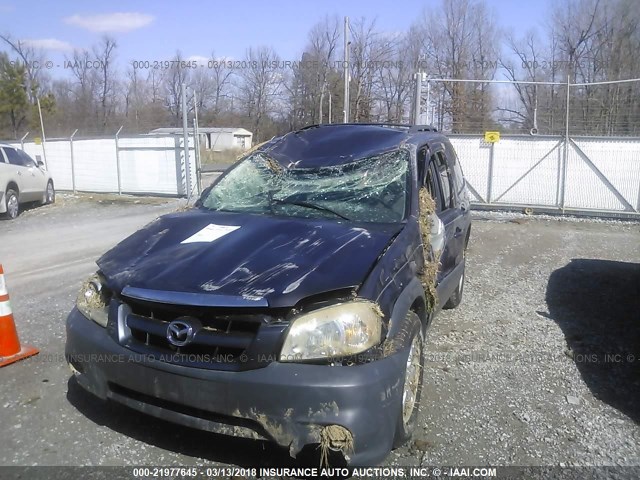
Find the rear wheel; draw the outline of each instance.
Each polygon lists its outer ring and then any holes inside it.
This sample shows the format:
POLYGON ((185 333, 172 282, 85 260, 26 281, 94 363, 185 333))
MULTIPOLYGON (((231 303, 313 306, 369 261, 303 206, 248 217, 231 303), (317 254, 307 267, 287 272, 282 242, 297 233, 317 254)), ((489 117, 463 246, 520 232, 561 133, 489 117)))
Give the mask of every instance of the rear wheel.
POLYGON ((5 196, 6 216, 10 219, 14 219, 18 216, 19 212, 19 206, 18 195, 16 191, 12 189, 7 189, 5 196))
POLYGON ((417 314, 413 312, 409 312, 406 319, 409 326, 414 326, 415 332, 412 338, 406 363, 401 407, 397 421, 396 430, 394 441, 394 448, 398 448, 410 439, 417 424, 419 405, 422 389, 424 361, 424 342, 423 329, 419 318, 417 314))
POLYGON ((47 183, 47 187, 45 193, 45 204, 51 204, 55 202, 55 191, 52 180, 47 183))

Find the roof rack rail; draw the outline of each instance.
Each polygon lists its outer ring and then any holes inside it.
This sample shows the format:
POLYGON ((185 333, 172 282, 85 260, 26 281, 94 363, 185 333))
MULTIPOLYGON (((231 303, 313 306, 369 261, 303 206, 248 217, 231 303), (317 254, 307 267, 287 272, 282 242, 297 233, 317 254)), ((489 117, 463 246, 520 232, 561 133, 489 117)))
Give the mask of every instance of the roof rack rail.
POLYGON ((354 126, 383 126, 392 127, 411 128, 411 125, 407 124, 396 123, 388 122, 377 122, 379 123, 371 122, 350 122, 348 123, 335 123, 327 124, 329 123, 318 124, 314 124, 308 125, 299 129, 300 130, 305 130, 309 129, 322 127, 341 126, 345 125, 354 126))
POLYGON ((430 125, 412 125, 410 128, 409 133, 426 132, 437 132, 436 128, 430 125))

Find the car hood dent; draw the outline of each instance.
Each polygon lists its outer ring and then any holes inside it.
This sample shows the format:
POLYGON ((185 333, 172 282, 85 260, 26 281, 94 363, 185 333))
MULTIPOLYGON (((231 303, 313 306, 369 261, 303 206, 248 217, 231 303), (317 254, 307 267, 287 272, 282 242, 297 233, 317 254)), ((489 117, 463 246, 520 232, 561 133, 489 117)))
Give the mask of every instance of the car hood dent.
POLYGON ((126 239, 97 261, 111 288, 120 291, 127 286, 156 290, 242 297, 248 300, 266 298, 270 306, 279 307, 293 306, 305 297, 330 291, 360 285, 380 254, 403 225, 366 225, 322 220, 285 217, 273 217, 197 210, 191 212, 167 215, 158 219, 126 239), (240 227, 208 242, 180 243, 213 224, 207 231, 215 230, 216 226, 235 226, 240 227))

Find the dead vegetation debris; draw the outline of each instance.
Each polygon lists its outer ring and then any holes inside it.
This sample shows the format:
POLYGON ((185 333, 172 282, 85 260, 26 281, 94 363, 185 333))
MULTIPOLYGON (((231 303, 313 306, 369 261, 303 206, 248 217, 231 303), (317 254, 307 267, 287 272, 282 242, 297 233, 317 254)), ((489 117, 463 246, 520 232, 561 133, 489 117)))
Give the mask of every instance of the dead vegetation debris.
POLYGON ((437 306, 436 277, 440 266, 439 259, 440 253, 436 254, 431 247, 431 242, 430 235, 432 228, 432 216, 435 212, 435 201, 426 188, 421 188, 419 192, 419 224, 423 245, 424 266, 420 276, 421 281, 427 297, 427 309, 430 313, 437 306))
POLYGON ((93 285, 94 283, 99 281, 98 276, 92 276, 83 283, 79 295, 78 302, 83 304, 87 307, 92 309, 97 308, 103 308, 107 306, 105 300, 101 294, 93 285))
POLYGON ((330 425, 323 428, 320 433, 320 447, 321 453, 320 464, 320 468, 329 467, 329 450, 336 451, 340 451, 346 454, 353 452, 354 442, 353 436, 349 430, 339 425, 330 425))
POLYGON ((279 175, 283 173, 284 169, 284 167, 278 162, 272 158, 268 157, 266 158, 265 159, 265 163, 268 169, 275 174, 279 175))

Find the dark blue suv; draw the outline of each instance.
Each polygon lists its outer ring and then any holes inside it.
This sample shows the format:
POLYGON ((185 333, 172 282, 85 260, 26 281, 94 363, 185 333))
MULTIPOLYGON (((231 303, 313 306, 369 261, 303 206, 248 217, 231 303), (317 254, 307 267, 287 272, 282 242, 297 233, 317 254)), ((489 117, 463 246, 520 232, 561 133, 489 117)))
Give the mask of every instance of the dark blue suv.
POLYGON ((464 284, 465 256, 471 224, 465 180, 449 139, 427 126, 343 124, 311 126, 274 139, 252 150, 205 190, 193 209, 161 217, 119 244, 98 260, 99 271, 85 282, 67 322, 66 356, 79 385, 101 398, 116 401, 146 414, 212 432, 272 441, 287 449, 293 458, 316 452, 324 464, 373 465, 383 460, 392 449, 409 439, 415 426, 422 385, 425 333, 436 311, 460 304, 464 284))

